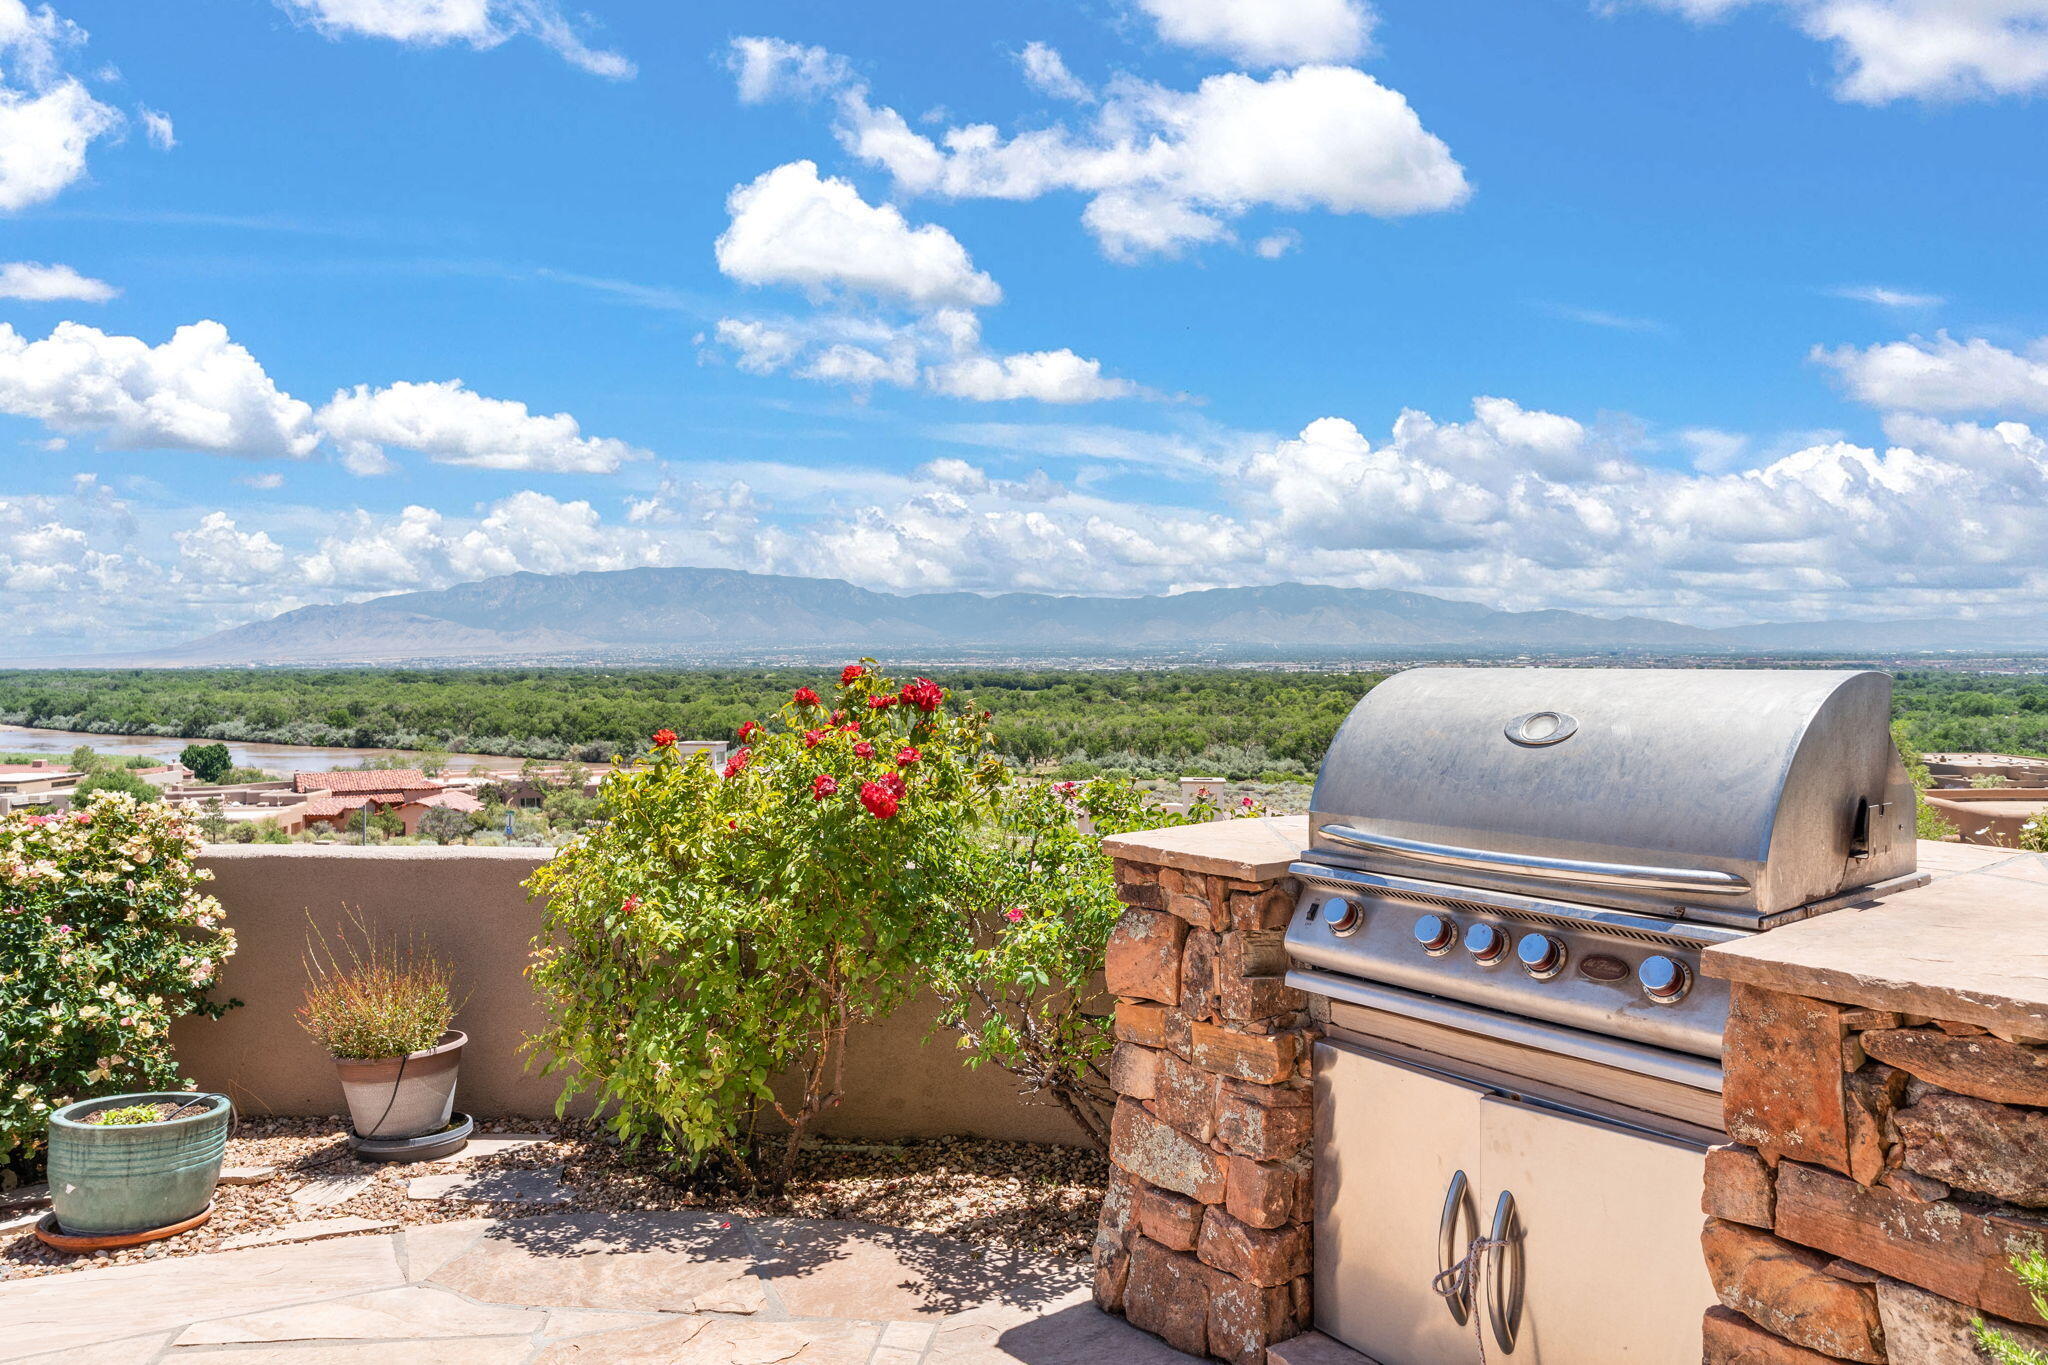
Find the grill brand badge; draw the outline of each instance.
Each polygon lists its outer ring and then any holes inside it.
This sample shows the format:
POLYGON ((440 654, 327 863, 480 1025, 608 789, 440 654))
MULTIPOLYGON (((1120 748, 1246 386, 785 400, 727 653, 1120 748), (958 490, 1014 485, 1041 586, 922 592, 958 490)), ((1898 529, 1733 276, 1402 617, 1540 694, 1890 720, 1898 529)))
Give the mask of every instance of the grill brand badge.
POLYGON ((1507 721, 1504 727, 1505 736, 1512 742, 1523 747, 1543 747, 1557 744, 1571 737, 1579 727, 1576 717, 1556 711, 1544 710, 1524 714, 1507 721))

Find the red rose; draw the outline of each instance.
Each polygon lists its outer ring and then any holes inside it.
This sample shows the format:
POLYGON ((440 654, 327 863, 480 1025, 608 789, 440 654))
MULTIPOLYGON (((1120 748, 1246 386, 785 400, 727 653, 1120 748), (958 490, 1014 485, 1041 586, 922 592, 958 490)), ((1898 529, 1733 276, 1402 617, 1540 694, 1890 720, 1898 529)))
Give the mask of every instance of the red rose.
POLYGON ((814 729, 805 732, 803 738, 804 748, 815 748, 823 739, 826 731, 814 729))
POLYGON ((928 713, 938 710, 943 703, 945 694, 943 689, 927 678, 919 677, 901 690, 900 696, 903 703, 928 713))
POLYGON ((846 712, 842 710, 833 710, 828 717, 828 722, 830 725, 837 726, 841 725, 846 719, 846 712))
POLYGON ((751 760, 751 750, 743 747, 734 752, 728 760, 723 770, 723 776, 728 779, 735 777, 747 767, 751 760))
POLYGON ((841 686, 848 686, 867 673, 863 665, 857 664, 850 664, 843 669, 840 679, 841 686))
POLYGON ((896 762, 899 767, 908 767, 920 761, 922 756, 919 750, 913 746, 907 746, 896 753, 896 762))
POLYGON ((793 696, 793 701, 800 706, 815 707, 821 705, 821 699, 815 691, 807 686, 797 688, 793 696))
POLYGON ((738 734, 739 739, 743 744, 754 734, 759 732, 762 728, 758 723, 750 720, 739 727, 738 734))
POLYGON ((665 728, 655 731, 651 738, 654 746, 658 748, 671 748, 676 742, 677 736, 672 730, 665 728))
POLYGON ((884 694, 868 698, 868 706, 873 710, 881 710, 890 708, 896 704, 896 697, 884 694))
POLYGON ((858 722, 848 722, 838 727, 839 731, 843 733, 858 733, 860 728, 858 722))
POLYGON ((1014 906, 1007 909, 1004 913, 1005 919, 1011 923, 1021 922, 1025 916, 1025 909, 1021 906, 1014 906))
POLYGON ((881 784, 871 782, 863 784, 859 793, 859 801, 875 819, 892 819, 898 810, 899 797, 881 784))
POLYGON ((907 784, 900 774, 891 772, 878 779, 878 784, 899 800, 907 793, 907 784))
POLYGON ((835 778, 828 774, 820 774, 814 778, 812 786, 812 793, 814 800, 821 800, 836 794, 838 790, 838 785, 835 778))
POLYGON ((637 911, 643 902, 638 895, 629 895, 621 902, 621 911, 630 914, 637 911))
POLYGON ((864 759, 872 759, 877 754, 874 746, 870 741, 862 740, 854 746, 854 753, 864 759))

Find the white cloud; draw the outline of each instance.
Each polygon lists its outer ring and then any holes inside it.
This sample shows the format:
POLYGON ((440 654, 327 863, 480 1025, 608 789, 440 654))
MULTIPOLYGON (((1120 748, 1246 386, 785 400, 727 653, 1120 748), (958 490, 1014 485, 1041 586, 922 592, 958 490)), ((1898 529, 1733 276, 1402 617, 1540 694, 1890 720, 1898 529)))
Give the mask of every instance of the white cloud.
POLYGON ((160 150, 170 150, 177 145, 173 121, 169 115, 164 112, 145 107, 139 111, 148 139, 153 146, 160 150))
POLYGON ((1771 4, 1812 38, 1832 44, 1838 76, 1835 93, 1844 100, 1875 104, 1906 98, 1941 101, 2032 95, 2048 90, 2048 0, 1642 0, 1699 21, 1715 20, 1751 3, 1771 4))
POLYGON ((804 348, 804 339, 792 329, 775 326, 755 320, 724 318, 716 324, 717 341, 734 353, 737 367, 747 373, 759 375, 772 374, 788 366, 804 348))
POLYGON ((1397 217, 1456 208, 1470 196, 1463 171, 1443 142, 1426 131, 1404 97, 1355 68, 1315 65, 1258 78, 1238 72, 1211 76, 1190 92, 1124 77, 1113 83, 1091 126, 1078 130, 1059 125, 1006 137, 989 124, 951 127, 936 141, 916 131, 893 109, 871 105, 862 86, 841 92, 839 136, 850 154, 888 170, 903 192, 959 198, 1033 199, 1061 189, 1089 196, 1083 220, 1114 260, 1177 254, 1191 245, 1230 237, 1229 221, 1256 207, 1397 217))
POLYGON ((15 212, 49 200, 85 175, 90 144, 121 129, 123 120, 119 112, 95 99, 78 79, 61 72, 61 52, 83 44, 87 34, 45 5, 32 9, 20 0, 0 0, 0 212, 15 212))
POLYGON ((479 519, 453 519, 434 509, 411 504, 393 517, 380 518, 359 510, 342 518, 342 527, 297 562, 306 583, 321 588, 366 591, 437 586, 513 572, 559 573, 630 568, 663 562, 660 539, 645 530, 606 524, 587 500, 562 501, 527 489, 491 504, 479 519))
POLYGON ((1254 253, 1263 259, 1272 260, 1278 259, 1299 248, 1302 239, 1299 232, 1292 229, 1285 229, 1259 238, 1253 245, 1254 253))
POLYGON ((173 582, 188 579, 233 583, 247 583, 276 575, 286 562, 286 551, 264 531, 242 532, 228 513, 217 511, 207 513, 196 527, 173 534, 179 552, 173 582))
POLYGON ((1942 331, 1931 340, 1919 338, 1858 348, 1814 349, 1813 359, 1836 370, 1852 397, 1873 407, 1931 412, 2014 411, 2048 414, 2048 337, 2037 339, 2020 354, 1979 338, 1958 342, 1942 331))
POLYGON ((532 414, 523 402, 485 397, 465 388, 461 380, 427 382, 401 381, 377 390, 365 384, 338 393, 315 417, 321 432, 337 444, 356 472, 382 472, 383 447, 394 446, 423 453, 435 462, 481 468, 566 473, 608 473, 647 453, 618 440, 583 436, 576 420, 566 412, 547 416, 532 414))
POLYGON ((58 433, 93 436, 103 446, 116 449, 180 449, 256 458, 305 458, 318 444, 308 405, 279 391, 249 351, 232 341, 221 323, 203 321, 178 328, 169 340, 153 348, 139 338, 108 334, 83 324, 61 322, 45 340, 31 342, 0 322, 0 411, 35 419, 58 433))
POLYGON ((1137 395, 1141 389, 1131 381, 1103 376, 1100 361, 1082 358, 1067 348, 999 356, 975 356, 940 365, 929 371, 929 384, 941 394, 978 401, 1004 401, 1028 399, 1057 404, 1085 403, 1137 395))
POLYGON ((1351 61, 1365 54, 1376 17, 1365 0, 1136 0, 1137 6, 1153 19, 1161 38, 1177 45, 1216 52, 1253 66, 1291 66, 1304 63, 1351 61))
POLYGON ((105 302, 117 296, 120 291, 103 281, 85 276, 68 265, 50 265, 34 262, 0 262, 0 297, 39 302, 66 300, 105 302))
POLYGON ((1938 307, 1947 301, 1941 295, 1904 291, 1876 285, 1842 287, 1831 291, 1835 296, 1891 309, 1920 309, 1938 307))
POLYGON ((383 38, 410 45, 428 47, 463 42, 478 50, 492 49, 515 36, 532 36, 579 69, 610 79, 630 79, 635 73, 635 65, 621 54, 590 47, 555 0, 276 0, 282 9, 332 39, 350 35, 383 38))
POLYGON ((854 80, 851 65, 845 58, 820 46, 806 46, 773 37, 743 37, 733 40, 728 55, 728 65, 736 78, 739 99, 745 104, 756 104, 779 98, 810 98, 836 89, 854 80))
POLYGON ((1071 72, 1058 50, 1041 41, 1030 41, 1018 55, 1018 61, 1028 84, 1034 89, 1058 99, 1077 102, 1091 102, 1096 98, 1091 88, 1071 72))
POLYGON ((992 278, 974 268, 965 248, 945 229, 933 223, 912 227, 893 205, 870 206, 848 181, 819 177, 815 162, 800 161, 777 167, 731 192, 726 205, 732 221, 715 243, 717 263, 724 274, 747 284, 793 286, 817 296, 839 293, 861 294, 922 309, 994 304, 1002 295, 992 278))

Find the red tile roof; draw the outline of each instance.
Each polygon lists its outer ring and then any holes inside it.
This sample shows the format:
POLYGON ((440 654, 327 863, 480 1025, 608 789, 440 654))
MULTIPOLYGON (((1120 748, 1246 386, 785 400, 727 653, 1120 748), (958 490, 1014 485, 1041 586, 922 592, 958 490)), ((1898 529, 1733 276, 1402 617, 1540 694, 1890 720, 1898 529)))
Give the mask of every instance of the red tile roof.
POLYGON ((304 818, 329 818, 348 814, 374 803, 373 798, 367 795, 337 796, 323 792, 309 796, 304 804, 304 818))
POLYGON ((475 812, 483 809, 483 804, 469 793, 457 790, 445 790, 410 800, 405 804, 433 808, 442 808, 465 812, 475 812))
POLYGON ((338 793, 349 792, 392 793, 441 788, 444 784, 413 769, 304 772, 294 774, 294 791, 302 793, 324 790, 338 793))

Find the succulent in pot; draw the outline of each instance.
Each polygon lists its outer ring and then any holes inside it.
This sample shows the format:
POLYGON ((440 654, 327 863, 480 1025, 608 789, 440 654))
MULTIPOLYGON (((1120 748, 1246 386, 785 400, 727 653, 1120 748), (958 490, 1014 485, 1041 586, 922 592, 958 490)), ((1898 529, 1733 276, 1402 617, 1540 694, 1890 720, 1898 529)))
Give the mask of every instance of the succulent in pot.
POLYGON ((450 1122, 465 1033, 450 1027, 458 1007, 451 969, 415 939, 381 936, 351 912, 335 946, 316 927, 306 960, 310 980, 298 1019, 309 1035, 334 1057, 357 1139, 406 1139, 442 1131, 450 1122))
POLYGON ((52 1207, 58 1231, 66 1237, 129 1241, 155 1230, 174 1230, 202 1216, 212 1201, 222 1163, 232 1104, 224 1095, 193 1092, 154 1092, 79 1100, 53 1111, 49 1125, 48 1165, 52 1207))

